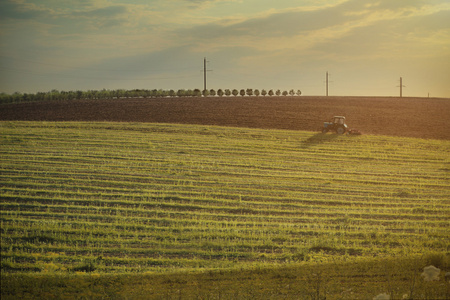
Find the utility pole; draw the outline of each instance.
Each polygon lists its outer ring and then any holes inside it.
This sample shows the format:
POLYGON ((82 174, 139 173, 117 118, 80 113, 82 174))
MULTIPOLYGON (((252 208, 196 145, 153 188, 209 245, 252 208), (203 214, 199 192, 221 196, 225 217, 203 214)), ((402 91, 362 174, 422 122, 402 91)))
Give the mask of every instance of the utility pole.
POLYGON ((400 90, 400 97, 402 97, 402 88, 405 87, 407 87, 403 85, 402 82, 402 77, 400 77, 400 86, 399 84, 400 90))
POLYGON ((207 86, 207 80, 206 71, 207 73, 206 68, 206 56, 204 59, 204 90, 206 90, 207 86))
POLYGON ((207 70, 206 63, 207 65, 207 61, 205 56, 204 61, 204 66, 203 70, 204 76, 204 92, 207 88, 207 72, 209 71, 213 71, 211 70, 207 70))
POLYGON ((326 75, 326 96, 330 95, 329 94, 329 81, 330 83, 329 78, 330 75, 327 70, 326 75))

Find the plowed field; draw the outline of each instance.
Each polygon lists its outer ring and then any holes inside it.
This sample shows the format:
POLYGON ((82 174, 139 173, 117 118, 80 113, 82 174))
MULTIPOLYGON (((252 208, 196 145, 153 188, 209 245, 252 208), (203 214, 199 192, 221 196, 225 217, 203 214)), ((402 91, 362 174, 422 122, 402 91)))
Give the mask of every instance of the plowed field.
POLYGON ((335 115, 345 115, 350 128, 358 129, 366 134, 374 134, 450 140, 449 118, 450 114, 450 99, 424 98, 366 97, 315 97, 303 96, 301 97, 234 97, 131 99, 57 101, 0 105, 0 120, 82 121, 109 121, 196 124, 242 127, 319 131, 323 122, 335 115))

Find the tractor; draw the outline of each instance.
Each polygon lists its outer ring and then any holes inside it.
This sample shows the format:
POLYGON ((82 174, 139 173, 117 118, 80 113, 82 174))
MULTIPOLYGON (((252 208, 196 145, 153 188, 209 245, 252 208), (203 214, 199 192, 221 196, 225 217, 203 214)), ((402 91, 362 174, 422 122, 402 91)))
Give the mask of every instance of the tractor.
POLYGON ((326 133, 329 131, 333 131, 337 133, 338 134, 344 134, 348 129, 347 125, 345 123, 345 117, 341 116, 334 116, 331 120, 331 122, 324 122, 324 125, 322 129, 322 133, 326 133))

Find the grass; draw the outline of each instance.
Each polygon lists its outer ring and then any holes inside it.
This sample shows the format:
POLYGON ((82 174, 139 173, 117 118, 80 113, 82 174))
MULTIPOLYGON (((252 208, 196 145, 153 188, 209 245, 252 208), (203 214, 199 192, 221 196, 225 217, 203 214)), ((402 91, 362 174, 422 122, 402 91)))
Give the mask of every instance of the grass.
MULTIPOLYGON (((180 283, 179 292, 196 282, 204 285, 208 272, 221 283, 243 285, 236 296, 243 298, 259 297, 250 288, 254 280, 236 279, 240 273, 251 274, 272 288, 274 297, 282 297, 286 282, 292 295, 304 295, 318 300, 328 289, 330 298, 342 292, 329 276, 330 265, 339 265, 336 279, 358 273, 358 268, 372 270, 390 260, 408 262, 408 269, 424 268, 427 254, 437 253, 442 268, 448 268, 450 202, 449 175, 450 141, 376 136, 343 136, 305 132, 170 124, 50 122, 1 122, 0 126, 1 256, 2 280, 13 286, 34 280, 42 285, 63 281, 68 288, 71 281, 81 281, 106 293, 105 284, 109 279, 137 298, 138 289, 130 289, 130 283, 141 282, 140 292, 150 288, 144 280, 163 281, 154 297, 176 298, 176 290, 162 278, 188 278, 180 283), (276 280, 286 275, 291 279, 276 280)), ((232 297, 226 286, 207 285, 197 290, 199 297, 232 297)), ((409 277, 402 282, 412 282, 408 274, 390 266, 373 273, 380 278, 390 273, 409 277)), ((372 280, 358 276, 361 282, 372 280)), ((445 291, 438 297, 445 298, 445 291)))
POLYGON ((189 270, 159 274, 146 272, 138 273, 103 274, 96 272, 78 272, 70 274, 51 273, 43 274, 14 274, 2 275, 2 299, 32 298, 37 299, 63 298, 68 299, 371 299, 380 294, 387 294, 393 299, 448 299, 450 292, 448 285, 440 274, 439 280, 425 281, 420 278, 421 266, 436 262, 441 268, 450 266, 448 257, 431 255, 413 259, 407 258, 359 260, 346 262, 287 264, 281 266, 244 268, 240 269, 216 269, 202 272, 189 270))

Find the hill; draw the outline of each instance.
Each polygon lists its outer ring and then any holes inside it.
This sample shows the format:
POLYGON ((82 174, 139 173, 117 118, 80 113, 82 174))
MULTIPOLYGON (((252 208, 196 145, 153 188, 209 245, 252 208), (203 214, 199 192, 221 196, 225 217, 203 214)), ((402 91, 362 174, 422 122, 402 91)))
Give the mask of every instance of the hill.
POLYGON ((272 129, 280 129, 318 131, 323 123, 335 115, 345 115, 349 127, 358 129, 367 134, 385 135, 450 140, 449 120, 450 99, 427 98, 363 97, 259 97, 209 97, 133 99, 83 100, 6 104, 0 105, 0 120, 73 121, 153 122, 227 126, 272 129))

